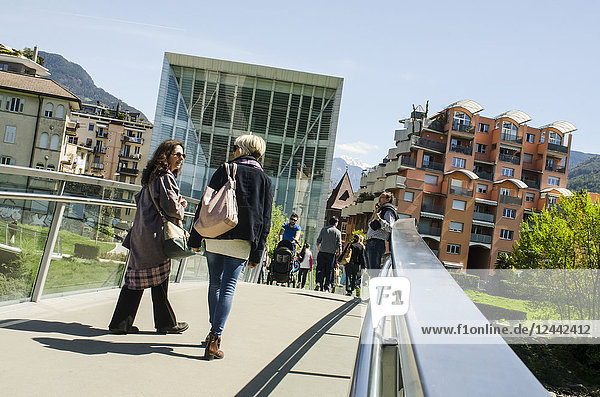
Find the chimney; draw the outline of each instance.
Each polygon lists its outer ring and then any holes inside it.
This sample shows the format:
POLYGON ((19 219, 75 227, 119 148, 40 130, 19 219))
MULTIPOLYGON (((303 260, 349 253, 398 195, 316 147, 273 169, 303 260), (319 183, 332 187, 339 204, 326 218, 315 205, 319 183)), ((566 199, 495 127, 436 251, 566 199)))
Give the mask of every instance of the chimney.
POLYGON ((38 46, 35 46, 34 48, 33 57, 33 61, 37 63, 38 55, 38 46))

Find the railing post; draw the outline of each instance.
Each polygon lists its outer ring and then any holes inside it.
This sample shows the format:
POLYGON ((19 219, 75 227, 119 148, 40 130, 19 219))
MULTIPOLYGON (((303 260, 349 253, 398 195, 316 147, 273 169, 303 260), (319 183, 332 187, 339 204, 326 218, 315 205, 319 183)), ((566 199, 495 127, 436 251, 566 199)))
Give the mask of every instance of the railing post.
MULTIPOLYGON (((52 255, 58 236, 65 207, 65 202, 57 202, 55 208, 51 225, 45 245, 37 276, 35 282, 32 294, 31 301, 36 302, 40 300, 48 273, 52 255)), ((61 182, 57 192, 60 197, 64 193, 65 182, 61 182)))
POLYGON ((178 268, 178 272, 177 273, 175 282, 177 283, 181 283, 185 270, 187 264, 188 258, 184 258, 180 260, 180 264, 178 268))

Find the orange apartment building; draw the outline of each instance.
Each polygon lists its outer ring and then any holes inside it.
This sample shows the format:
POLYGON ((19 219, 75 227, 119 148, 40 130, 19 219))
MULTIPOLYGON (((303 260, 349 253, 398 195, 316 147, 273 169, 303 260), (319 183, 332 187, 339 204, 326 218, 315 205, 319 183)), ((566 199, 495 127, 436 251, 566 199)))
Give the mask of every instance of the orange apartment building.
POLYGON ((482 106, 472 100, 461 100, 430 116, 420 107, 413 111, 410 118, 403 120, 404 128, 395 131, 396 146, 390 149, 385 160, 361 179, 361 187, 355 196, 360 198, 353 204, 343 210, 342 217, 348 217, 347 230, 361 229, 365 230, 377 197, 384 189, 394 192, 399 216, 415 218, 420 235, 446 267, 466 270, 494 268, 499 253, 510 251, 518 236, 522 220, 533 213, 555 203, 559 196, 572 194, 566 187, 572 134, 576 129, 570 122, 560 121, 537 127, 526 125, 532 119, 523 111, 511 110, 492 118, 481 115, 482 106))

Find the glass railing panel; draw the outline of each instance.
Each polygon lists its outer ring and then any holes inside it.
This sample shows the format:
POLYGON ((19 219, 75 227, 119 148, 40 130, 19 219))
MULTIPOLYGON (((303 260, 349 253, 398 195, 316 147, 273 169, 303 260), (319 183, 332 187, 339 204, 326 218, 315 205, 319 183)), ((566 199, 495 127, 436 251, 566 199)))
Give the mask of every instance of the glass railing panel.
POLYGON ((119 286, 124 272, 128 251, 121 243, 133 220, 135 210, 119 209, 114 207, 76 203, 67 203, 59 230, 60 252, 55 251, 51 259, 48 274, 43 292, 44 295, 83 290, 95 289, 119 286))
POLYGON ((205 255, 203 254, 198 254, 191 257, 187 258, 187 261, 183 278, 184 281, 208 281, 208 267, 205 255))
MULTIPOLYGON (((47 201, 17 200, 10 200, 4 199, 0 205, 0 301, 23 300, 30 298, 34 282, 39 269, 41 259, 48 235, 49 227, 54 212, 55 204, 47 201)), ((60 240, 55 247, 55 253, 59 253, 62 249, 60 240)))

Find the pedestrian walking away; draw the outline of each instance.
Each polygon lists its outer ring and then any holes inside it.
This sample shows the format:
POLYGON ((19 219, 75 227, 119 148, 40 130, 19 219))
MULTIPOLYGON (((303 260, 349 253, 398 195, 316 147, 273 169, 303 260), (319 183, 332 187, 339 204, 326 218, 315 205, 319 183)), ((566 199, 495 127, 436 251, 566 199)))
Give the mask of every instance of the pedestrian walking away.
POLYGON ((391 203, 393 199, 393 193, 385 191, 379 197, 370 221, 368 227, 365 244, 367 265, 367 269, 380 269, 382 257, 386 250, 386 243, 390 238, 392 225, 397 219, 397 214, 396 209, 391 203))
POLYGON ((333 283, 333 271, 337 256, 341 251, 341 232, 336 227, 338 220, 334 215, 329 221, 329 225, 322 228, 317 239, 317 247, 318 251, 317 258, 316 281, 316 290, 329 291, 329 289, 333 283))
POLYGON ((298 284, 299 288, 304 289, 306 281, 307 276, 310 271, 312 271, 312 263, 313 259, 309 244, 305 243, 300 253, 298 258, 300 263, 299 276, 298 284))
MULTIPOLYGON (((222 332, 231 309, 237 280, 246 261, 250 269, 260 264, 266 247, 266 240, 270 230, 273 193, 271 180, 265 173, 257 160, 265 153, 266 142, 257 135, 247 134, 238 137, 231 149, 233 159, 218 168, 210 180, 208 187, 218 192, 229 180, 227 167, 236 168, 235 179, 235 193, 238 211, 237 215, 238 223, 234 228, 215 238, 206 238, 193 229, 190 236, 189 247, 198 251, 204 240, 209 273, 208 300, 210 331, 205 340, 205 359, 223 358, 225 353, 220 349, 222 332)), ((195 223, 199 216, 202 206, 201 201, 196 212, 195 223)))
POLYGON ((342 254, 341 257, 345 257, 350 256, 345 265, 346 277, 346 295, 351 296, 353 291, 357 289, 357 285, 358 272, 362 269, 366 267, 365 248, 362 242, 364 237, 358 234, 354 236, 353 241, 342 254))
POLYGON ((183 143, 175 140, 166 140, 159 145, 142 174, 142 190, 135 196, 136 212, 133 224, 122 245, 130 250, 129 259, 122 288, 109 326, 110 333, 119 334, 137 333, 139 329, 133 325, 144 289, 151 288, 155 327, 158 333, 180 333, 188 329, 188 323, 178 322, 167 297, 169 277, 171 269, 171 260, 165 256, 162 249, 164 238, 163 221, 154 203, 153 198, 169 221, 181 226, 187 201, 180 195, 176 180, 185 158, 183 143))

